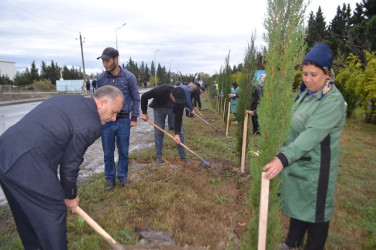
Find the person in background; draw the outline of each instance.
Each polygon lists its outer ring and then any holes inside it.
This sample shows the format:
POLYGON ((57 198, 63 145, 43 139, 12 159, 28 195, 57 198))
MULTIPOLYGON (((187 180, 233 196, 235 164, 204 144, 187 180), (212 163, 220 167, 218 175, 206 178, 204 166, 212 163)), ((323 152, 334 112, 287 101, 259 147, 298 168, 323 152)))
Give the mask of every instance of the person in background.
POLYGON ((290 249, 302 246, 305 233, 307 232, 307 240, 305 244, 305 249, 323 249, 328 235, 329 224, 333 214, 334 200, 339 158, 339 139, 344 126, 346 114, 346 104, 343 97, 334 84, 334 74, 332 70, 332 53, 326 44, 320 43, 313 47, 304 59, 302 68, 303 76, 303 82, 296 98, 288 137, 274 159, 262 168, 266 171, 265 178, 273 179, 281 172, 281 186, 282 212, 290 217, 289 231, 284 242, 280 244, 280 249, 290 249))
MULTIPOLYGON (((165 128, 166 116, 168 116, 172 118, 174 122, 175 138, 179 155, 181 160, 187 163, 190 162, 186 156, 184 147, 178 144, 181 142, 185 144, 184 131, 182 120, 183 112, 186 101, 186 95, 183 89, 179 87, 175 87, 166 84, 162 84, 144 93, 141 97, 141 107, 142 113, 141 117, 144 121, 148 120, 147 110, 148 106, 148 100, 153 99, 149 106, 149 107, 153 108, 154 119, 154 123, 158 126, 163 129, 165 128)), ((164 133, 154 127, 156 154, 156 163, 164 163, 162 158, 163 154, 163 145, 164 133)))
POLYGON ((119 66, 119 52, 113 48, 109 47, 103 50, 103 54, 96 59, 102 59, 102 61, 105 71, 98 76, 97 81, 98 89, 107 85, 111 85, 120 89, 124 96, 125 104, 117 116, 117 120, 106 123, 103 127, 102 138, 102 143, 104 154, 105 172, 105 176, 107 183, 106 190, 109 191, 113 190, 116 184, 116 167, 114 159, 115 145, 115 141, 116 143, 118 151, 117 178, 122 186, 126 186, 130 183, 127 180, 129 160, 129 150, 130 128, 137 125, 137 117, 139 116, 140 102, 140 95, 138 89, 138 85, 136 77, 130 72, 124 69, 119 66))
POLYGON ((11 210, 23 245, 25 249, 67 249, 66 224, 67 208, 74 213, 79 203, 79 198, 77 194, 77 179, 80 166, 84 159, 83 157, 88 147, 100 137, 102 130, 102 125, 109 121, 114 121, 124 103, 123 95, 116 87, 106 86, 88 98, 81 95, 58 95, 50 98, 38 105, 18 122, 3 133, 0 138, 0 183, 6 197, 11 210))
POLYGON ((259 103, 260 99, 261 95, 262 97, 263 88, 265 84, 265 74, 262 74, 259 79, 259 81, 256 87, 254 88, 252 96, 252 100, 251 105, 249 110, 246 110, 246 113, 250 115, 251 115, 253 128, 253 134, 256 135, 260 135, 259 128, 258 118, 257 113, 257 107, 259 103))
POLYGON ((90 93, 91 86, 90 81, 91 80, 87 79, 86 84, 86 94, 90 93))
POLYGON ((228 94, 228 97, 231 98, 231 110, 230 112, 235 114, 235 116, 237 112, 237 108, 239 99, 240 88, 239 88, 237 83, 235 82, 233 82, 231 92, 233 93, 228 94))
POLYGON ((94 93, 96 89, 97 81, 95 77, 92 81, 92 92, 94 93))
POLYGON ((205 89, 201 87, 197 88, 195 88, 193 93, 191 101, 192 101, 194 107, 198 107, 199 110, 202 110, 201 102, 200 97, 201 94, 204 93, 205 89))
POLYGON ((184 90, 185 94, 185 99, 186 103, 185 105, 189 110, 190 111, 186 110, 186 116, 189 118, 193 119, 193 118, 195 114, 194 108, 192 102, 192 97, 194 92, 197 87, 197 85, 191 82, 187 85, 183 84, 178 86, 178 88, 182 88, 184 90))

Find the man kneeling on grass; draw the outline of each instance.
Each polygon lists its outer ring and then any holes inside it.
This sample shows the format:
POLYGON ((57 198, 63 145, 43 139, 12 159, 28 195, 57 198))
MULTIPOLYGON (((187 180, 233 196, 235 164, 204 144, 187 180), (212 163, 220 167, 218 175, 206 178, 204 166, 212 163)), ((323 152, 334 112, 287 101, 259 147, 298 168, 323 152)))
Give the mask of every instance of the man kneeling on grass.
MULTIPOLYGON (((179 144, 180 142, 184 144, 184 130, 182 122, 182 119, 185 102, 185 91, 181 88, 176 88, 170 85, 163 84, 145 93, 141 97, 141 106, 142 114, 141 118, 146 122, 148 119, 147 111, 148 105, 148 100, 153 99, 149 106, 149 107, 153 108, 154 118, 154 123, 163 129, 165 128, 165 122, 167 116, 171 117, 174 122, 175 138, 180 159, 185 162, 189 162, 186 156, 184 147, 179 144)), ((156 163, 163 163, 162 157, 163 153, 163 145, 164 133, 154 127, 156 154, 156 163)))

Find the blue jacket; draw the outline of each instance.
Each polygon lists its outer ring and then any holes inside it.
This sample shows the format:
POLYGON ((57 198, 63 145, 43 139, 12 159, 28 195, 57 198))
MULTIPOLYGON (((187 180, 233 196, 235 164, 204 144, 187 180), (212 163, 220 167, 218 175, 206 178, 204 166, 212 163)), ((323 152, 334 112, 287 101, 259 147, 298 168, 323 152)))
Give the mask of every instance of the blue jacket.
POLYGON ((97 79, 97 87, 99 88, 106 85, 110 85, 115 86, 121 90, 124 96, 125 104, 121 110, 120 114, 131 114, 132 118, 130 119, 133 121, 137 121, 137 117, 139 116, 140 102, 140 95, 138 89, 138 85, 137 80, 134 74, 124 69, 119 66, 121 70, 117 76, 114 76, 106 71, 100 74, 97 79))
POLYGON ((186 85, 182 84, 182 85, 177 86, 183 89, 185 93, 185 97, 186 107, 188 107, 190 111, 193 111, 194 108, 192 102, 192 98, 193 92, 188 85, 186 85))

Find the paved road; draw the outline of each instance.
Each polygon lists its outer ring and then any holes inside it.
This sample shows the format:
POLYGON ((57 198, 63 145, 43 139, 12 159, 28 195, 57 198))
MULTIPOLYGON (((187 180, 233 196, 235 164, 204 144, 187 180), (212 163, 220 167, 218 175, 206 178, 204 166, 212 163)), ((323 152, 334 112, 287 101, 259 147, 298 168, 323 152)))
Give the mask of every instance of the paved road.
MULTIPOLYGON (((99 173, 104 171, 103 154, 101 142, 101 137, 94 144, 90 146, 85 154, 84 159, 85 159, 80 168, 78 180, 80 181, 89 177, 95 173, 99 173)), ((7 129, 18 121, 36 106, 42 102, 39 101, 37 102, 30 102, 26 103, 0 106, 0 135, 7 129)), ((150 147, 154 146, 154 138, 153 127, 149 123, 145 122, 139 118, 137 126, 131 129, 130 147, 129 150, 130 153, 150 147)), ((7 202, 1 188, 0 189, 0 206, 5 205, 7 202)), ((152 109, 148 109, 149 118, 153 117, 152 109)), ((149 89, 140 89, 140 95, 149 89)), ((115 158, 117 158, 117 154, 115 154, 115 158)))

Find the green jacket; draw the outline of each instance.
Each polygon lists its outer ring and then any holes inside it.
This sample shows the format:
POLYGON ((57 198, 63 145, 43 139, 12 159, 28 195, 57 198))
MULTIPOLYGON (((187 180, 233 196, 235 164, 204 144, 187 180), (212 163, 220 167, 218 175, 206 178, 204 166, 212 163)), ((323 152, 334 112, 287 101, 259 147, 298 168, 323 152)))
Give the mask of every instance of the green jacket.
POLYGON ((308 90, 306 89, 299 94, 295 102, 290 130, 288 137, 277 156, 282 161, 284 168, 281 175, 282 212, 291 217, 303 221, 317 223, 330 221, 333 214, 335 187, 338 169, 339 155, 339 139, 344 126, 346 111, 346 104, 339 90, 333 84, 328 93, 322 96, 322 89, 311 96, 307 95, 308 90))
POLYGON ((234 90, 234 94, 237 96, 231 98, 231 113, 237 113, 237 110, 239 99, 240 88, 238 87, 234 90))

